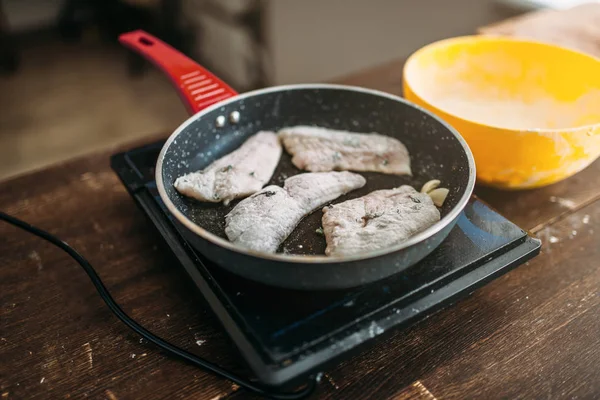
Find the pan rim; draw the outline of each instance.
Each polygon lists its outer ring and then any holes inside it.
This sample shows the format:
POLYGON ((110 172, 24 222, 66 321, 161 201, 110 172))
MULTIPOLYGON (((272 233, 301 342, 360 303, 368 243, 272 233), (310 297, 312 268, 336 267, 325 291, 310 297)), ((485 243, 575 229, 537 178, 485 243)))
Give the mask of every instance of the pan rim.
POLYGON ((171 214, 190 231, 215 245, 240 254, 265 260, 296 264, 334 264, 372 259, 403 250, 426 240, 442 230, 459 216, 471 197, 474 189, 476 177, 476 170, 474 158, 470 148, 459 132, 446 122, 431 112, 399 96, 377 90, 350 85, 336 84, 312 84, 294 84, 273 86, 236 95, 212 105, 191 116, 178 127, 169 137, 164 144, 159 154, 155 171, 156 186, 160 197, 171 214), (165 156, 170 146, 180 134, 198 119, 218 108, 240 100, 274 92, 307 89, 331 89, 352 91, 367 94, 400 102, 430 116, 441 124, 452 133, 462 146, 467 158, 469 169, 469 175, 467 185, 463 195, 449 213, 436 223, 423 231, 398 244, 364 254, 341 257, 336 257, 321 255, 301 255, 260 252, 240 247, 210 232, 191 221, 186 215, 179 211, 166 192, 162 175, 163 165, 165 156))

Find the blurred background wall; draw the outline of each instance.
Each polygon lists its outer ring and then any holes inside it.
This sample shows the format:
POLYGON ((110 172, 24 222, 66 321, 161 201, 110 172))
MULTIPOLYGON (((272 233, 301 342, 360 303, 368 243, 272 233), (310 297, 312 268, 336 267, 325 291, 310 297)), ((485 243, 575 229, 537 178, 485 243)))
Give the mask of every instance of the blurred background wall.
POLYGON ((204 64, 240 91, 276 84, 325 81, 393 60, 404 58, 423 45, 442 38, 473 33, 477 27, 544 5, 542 0, 265 0, 0 0, 0 179, 102 148, 113 146, 155 133, 168 133, 186 118, 185 111, 167 80, 150 66, 118 45, 116 39, 119 33, 138 28, 147 30, 204 64))
MULTIPOLYGON (((279 84, 328 80, 373 65, 406 56, 423 45, 442 38, 472 33, 476 27, 507 17, 515 12, 515 8, 500 7, 496 0, 267 0, 168 0, 173 6, 173 26, 185 33, 196 43, 185 49, 195 57, 200 58, 239 87, 248 88, 269 84, 279 84)), ((65 8, 78 8, 73 18, 82 22, 92 17, 95 2, 91 0, 3 0, 9 27, 15 34, 56 26, 65 8)), ((141 10, 161 12, 161 0, 120 0, 141 10)))

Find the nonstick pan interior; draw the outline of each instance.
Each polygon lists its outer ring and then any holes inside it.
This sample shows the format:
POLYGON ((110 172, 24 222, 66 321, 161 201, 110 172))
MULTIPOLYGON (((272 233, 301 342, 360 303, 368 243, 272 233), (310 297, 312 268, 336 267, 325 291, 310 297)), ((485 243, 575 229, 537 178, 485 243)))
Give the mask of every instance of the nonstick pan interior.
MULTIPOLYGON (((310 125, 360 132, 375 132, 397 138, 405 144, 410 153, 413 177, 373 173, 361 173, 367 180, 366 186, 337 199, 333 204, 364 195, 374 190, 394 188, 407 183, 419 190, 422 184, 431 179, 439 179, 450 192, 441 210, 442 218, 457 206, 467 191, 471 190, 473 172, 469 164, 469 158, 461 142, 446 124, 419 109, 391 96, 381 96, 372 91, 333 85, 294 85, 263 90, 239 96, 191 119, 183 125, 164 151, 161 173, 165 191, 177 209, 195 224, 224 239, 225 215, 240 201, 235 201, 228 205, 203 203, 182 196, 173 187, 174 180, 183 174, 202 169, 215 160, 238 148, 246 139, 260 130, 277 130, 285 126, 310 125), (240 113, 239 123, 232 123, 229 117, 235 111, 240 113), (225 125, 218 128, 216 121, 219 116, 225 117, 225 125)), ((322 211, 318 209, 303 220, 278 251, 285 254, 324 255, 325 238, 316 231, 321 225, 322 211)), ((303 172, 292 165, 290 156, 284 151, 280 162, 269 184, 282 185, 286 178, 303 172)))

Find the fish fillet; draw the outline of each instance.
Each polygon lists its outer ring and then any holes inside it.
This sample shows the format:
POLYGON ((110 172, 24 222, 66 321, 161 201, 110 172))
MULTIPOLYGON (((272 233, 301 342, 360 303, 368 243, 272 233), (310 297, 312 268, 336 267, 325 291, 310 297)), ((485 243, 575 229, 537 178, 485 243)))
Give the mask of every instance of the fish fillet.
POLYGON ((369 171, 400 175, 411 175, 410 158, 407 148, 397 139, 376 133, 359 133, 308 126, 296 126, 280 129, 279 134, 286 149, 293 157, 291 162, 300 169, 314 172, 339 170, 360 171, 369 171))
POLYGON ((203 170, 184 175, 176 179, 174 186, 182 194, 201 201, 217 203, 222 201, 226 206, 233 199, 247 196, 257 192, 270 180, 280 159, 282 148, 277 135, 273 132, 261 131, 247 139, 238 149, 215 161, 203 170))
POLYGON ((429 196, 418 192, 411 186, 404 185, 396 189, 374 191, 365 196, 327 207, 323 209, 322 225, 327 244, 326 255, 331 256, 346 256, 366 253, 395 245, 424 230, 440 220, 440 213, 429 196))
POLYGON ((292 232, 303 218, 314 210, 346 193, 364 186, 366 182, 365 178, 360 175, 348 172, 324 172, 320 173, 306 173, 293 176, 285 180, 283 188, 273 185, 266 187, 259 192, 241 201, 233 209, 226 217, 225 233, 231 242, 246 248, 258 251, 274 253, 279 246, 292 232))

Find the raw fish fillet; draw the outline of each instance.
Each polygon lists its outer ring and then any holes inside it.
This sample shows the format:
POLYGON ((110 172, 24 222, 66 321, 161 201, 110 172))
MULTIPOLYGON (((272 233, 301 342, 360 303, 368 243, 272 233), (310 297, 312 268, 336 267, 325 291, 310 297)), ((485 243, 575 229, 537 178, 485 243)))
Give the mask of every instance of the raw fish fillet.
POLYGON ((356 171, 369 171, 399 175, 411 175, 410 158, 407 148, 397 139, 375 133, 357 133, 310 126, 296 126, 280 129, 279 134, 285 148, 292 156, 292 162, 297 168, 313 172, 341 170, 356 171))
POLYGON ((247 139, 238 149, 215 161, 203 170, 184 175, 176 179, 174 186, 182 194, 201 201, 217 203, 222 201, 226 206, 231 200, 242 197, 246 197, 260 190, 271 178, 279 161, 282 151, 278 136, 273 132, 261 131, 247 139))
POLYGON ((280 245, 292 232, 303 218, 316 209, 346 193, 364 186, 366 182, 365 178, 360 175, 348 172, 322 172, 320 173, 306 173, 293 176, 285 180, 283 188, 275 185, 266 187, 259 192, 241 201, 233 209, 226 217, 226 224, 225 233, 231 242, 242 247, 262 252, 275 252, 280 245))
POLYGON ((417 191, 412 186, 404 185, 396 189, 374 191, 365 196, 323 208, 322 225, 327 244, 326 255, 331 256, 347 256, 359 254, 364 254, 398 244, 433 225, 440 220, 440 212, 428 195, 417 191))

